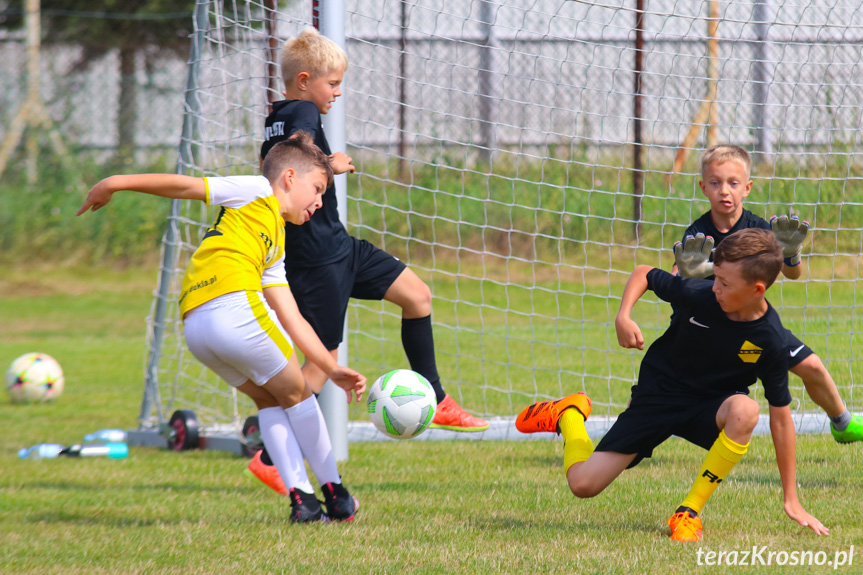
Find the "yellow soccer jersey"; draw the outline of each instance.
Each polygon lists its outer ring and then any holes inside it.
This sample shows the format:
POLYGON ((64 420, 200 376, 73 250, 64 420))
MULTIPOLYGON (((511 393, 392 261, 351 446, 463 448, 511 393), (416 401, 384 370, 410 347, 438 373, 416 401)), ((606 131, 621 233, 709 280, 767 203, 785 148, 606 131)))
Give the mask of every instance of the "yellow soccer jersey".
POLYGON ((284 220, 281 216, 278 202, 268 181, 263 176, 233 176, 227 177, 205 178, 208 205, 221 206, 221 210, 213 226, 208 230, 186 269, 179 300, 181 315, 210 300, 227 293, 246 290, 259 291, 264 287, 287 284, 284 265, 284 220))

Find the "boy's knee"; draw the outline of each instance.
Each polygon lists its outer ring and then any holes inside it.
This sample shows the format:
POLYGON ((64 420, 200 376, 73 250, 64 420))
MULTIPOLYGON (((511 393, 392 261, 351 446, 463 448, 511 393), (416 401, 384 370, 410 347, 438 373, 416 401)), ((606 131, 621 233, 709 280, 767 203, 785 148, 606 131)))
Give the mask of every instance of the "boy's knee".
POLYGON ((252 398, 258 410, 275 407, 279 407, 279 401, 271 395, 267 394, 269 395, 265 397, 258 397, 252 398))
POLYGON ((403 286, 409 288, 403 291, 403 298, 401 302, 401 306, 405 311, 410 313, 410 317, 423 317, 431 313, 432 299, 432 294, 430 289, 427 284, 416 277, 416 281, 408 286, 403 286))
POLYGON ((303 390, 292 388, 280 388, 274 394, 274 396, 277 401, 279 406, 286 409, 287 408, 299 404, 303 399, 303 390))
POLYGON ((415 305, 422 306, 431 306, 432 300, 432 295, 429 286, 424 282, 420 280, 414 291, 413 289, 413 297, 415 305))
POLYGON ((760 409, 758 403, 749 397, 744 395, 734 396, 734 400, 730 406, 728 416, 726 427, 732 426, 746 432, 753 431, 759 420, 760 409))
POLYGON ((598 485, 583 474, 572 473, 567 476, 569 487, 574 496, 581 498, 591 498, 597 495, 603 491, 605 486, 598 485))
POLYGON ((310 361, 306 361, 302 368, 303 377, 313 393, 320 393, 328 378, 325 372, 318 367, 318 366, 310 361))

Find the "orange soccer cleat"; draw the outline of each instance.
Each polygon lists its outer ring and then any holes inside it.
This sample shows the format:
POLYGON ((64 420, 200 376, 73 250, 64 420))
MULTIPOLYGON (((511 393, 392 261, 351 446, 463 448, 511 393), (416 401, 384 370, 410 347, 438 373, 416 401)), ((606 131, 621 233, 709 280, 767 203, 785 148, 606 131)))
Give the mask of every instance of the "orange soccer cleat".
POLYGON ((467 413, 463 408, 462 409, 448 393, 443 400, 436 407, 435 414, 430 427, 435 428, 441 428, 454 431, 469 432, 477 432, 486 430, 489 426, 488 422, 480 418, 467 413))
POLYGON ((532 404, 524 409, 518 416, 515 423, 517 429, 523 433, 550 432, 559 433, 558 424, 561 415, 566 409, 574 408, 587 420, 591 411, 592 403, 588 396, 582 392, 578 392, 555 401, 544 401, 532 404))
POLYGON ((279 494, 284 496, 288 495, 288 491, 278 471, 274 465, 266 465, 261 460, 262 451, 258 450, 255 454, 249 464, 246 471, 279 494))
POLYGON ((691 515, 689 511, 685 510, 674 513, 668 521, 668 524, 671 529, 671 540, 685 542, 701 541, 702 537, 702 523, 700 517, 691 515))

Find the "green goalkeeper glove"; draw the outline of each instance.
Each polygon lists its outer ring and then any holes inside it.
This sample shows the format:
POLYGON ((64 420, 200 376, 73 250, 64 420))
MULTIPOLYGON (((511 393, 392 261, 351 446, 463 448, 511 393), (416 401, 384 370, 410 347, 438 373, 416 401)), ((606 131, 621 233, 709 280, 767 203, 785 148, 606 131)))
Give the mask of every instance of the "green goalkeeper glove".
POLYGON ((682 242, 676 242, 673 247, 676 265, 680 276, 686 278, 706 278, 713 275, 713 263, 709 261, 714 245, 714 237, 699 233, 695 236, 687 235, 682 242))
POLYGON ((806 221, 800 221, 796 215, 792 216, 782 215, 780 216, 773 216, 770 220, 771 229, 780 245, 782 246, 784 262, 787 266, 798 266, 801 262, 801 250, 809 229, 809 223, 806 221))

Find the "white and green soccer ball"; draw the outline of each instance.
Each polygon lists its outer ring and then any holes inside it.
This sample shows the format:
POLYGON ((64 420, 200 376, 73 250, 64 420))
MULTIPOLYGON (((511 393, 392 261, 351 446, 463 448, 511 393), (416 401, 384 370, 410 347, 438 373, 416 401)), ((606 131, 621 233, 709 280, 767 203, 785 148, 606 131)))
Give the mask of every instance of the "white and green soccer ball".
POLYGON ((415 437, 422 433, 432 422, 437 404, 434 390, 426 378, 412 370, 400 369, 389 372, 377 379, 372 385, 368 393, 368 410, 371 421, 379 431, 390 437, 397 439, 407 439, 415 437))
POLYGON ((12 403, 22 404, 46 402, 55 400, 62 392, 64 387, 64 375, 59 363, 52 357, 44 353, 30 352, 15 359, 7 370, 5 377, 5 387, 12 403))

